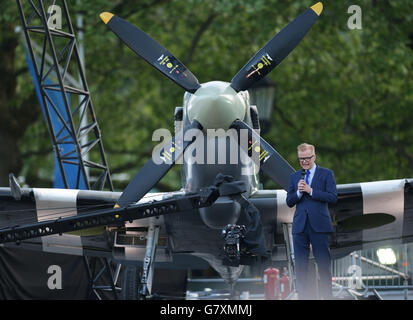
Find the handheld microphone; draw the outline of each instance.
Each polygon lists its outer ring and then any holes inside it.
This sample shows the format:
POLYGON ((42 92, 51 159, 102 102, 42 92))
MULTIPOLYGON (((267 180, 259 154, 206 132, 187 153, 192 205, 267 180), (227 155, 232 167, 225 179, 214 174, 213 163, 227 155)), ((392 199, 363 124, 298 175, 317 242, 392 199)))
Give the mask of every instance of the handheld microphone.
MULTIPOLYGON (((305 181, 306 170, 304 169, 302 169, 301 172, 301 179, 305 181)), ((307 192, 302 192, 305 194, 307 194, 307 192)))

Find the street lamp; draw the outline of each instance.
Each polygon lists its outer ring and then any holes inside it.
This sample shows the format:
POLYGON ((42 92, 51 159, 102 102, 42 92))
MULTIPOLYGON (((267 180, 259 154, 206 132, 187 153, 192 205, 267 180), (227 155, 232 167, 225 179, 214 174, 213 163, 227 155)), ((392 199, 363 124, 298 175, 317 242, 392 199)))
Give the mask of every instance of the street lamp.
POLYGON ((265 134, 269 130, 270 124, 270 120, 274 104, 275 96, 275 84, 272 80, 267 77, 264 77, 256 83, 249 89, 250 101, 250 105, 256 105, 258 110, 260 122, 261 130, 261 134, 265 134))

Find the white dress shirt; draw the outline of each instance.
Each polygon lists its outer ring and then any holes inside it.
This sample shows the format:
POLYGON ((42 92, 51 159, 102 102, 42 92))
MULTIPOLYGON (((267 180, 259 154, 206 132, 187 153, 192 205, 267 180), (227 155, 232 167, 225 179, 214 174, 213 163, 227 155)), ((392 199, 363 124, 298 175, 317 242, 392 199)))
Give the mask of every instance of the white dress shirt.
MULTIPOLYGON (((316 166, 318 165, 314 164, 314 165, 311 169, 307 170, 311 173, 309 173, 308 181, 310 182, 307 184, 311 186, 314 175, 316 170, 316 166)), ((297 195, 300 199, 302 197, 303 193, 298 191, 297 189, 297 195)), ((312 191, 311 189, 310 196, 312 196, 312 191)))

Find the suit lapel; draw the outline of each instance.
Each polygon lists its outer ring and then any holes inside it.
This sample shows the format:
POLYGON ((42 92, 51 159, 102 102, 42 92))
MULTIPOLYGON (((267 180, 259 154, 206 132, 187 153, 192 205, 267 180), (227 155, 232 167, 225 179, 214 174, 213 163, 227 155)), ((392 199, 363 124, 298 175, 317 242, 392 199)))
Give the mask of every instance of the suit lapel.
POLYGON ((301 170, 300 170, 298 171, 297 172, 297 180, 295 185, 296 191, 298 190, 297 186, 299 181, 300 181, 301 177, 301 170))
POLYGON ((318 181, 318 180, 320 173, 319 167, 320 166, 316 165, 316 169, 311 183, 311 187, 314 187, 318 181))

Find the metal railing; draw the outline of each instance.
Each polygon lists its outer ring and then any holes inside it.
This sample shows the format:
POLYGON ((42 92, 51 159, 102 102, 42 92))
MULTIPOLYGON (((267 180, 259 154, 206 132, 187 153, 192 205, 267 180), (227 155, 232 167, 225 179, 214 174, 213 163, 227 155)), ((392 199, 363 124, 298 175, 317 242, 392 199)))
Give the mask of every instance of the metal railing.
POLYGON ((360 251, 356 251, 345 257, 332 261, 333 286, 338 290, 338 295, 343 290, 352 290, 352 292, 366 296, 368 292, 378 293, 377 290, 383 291, 390 290, 398 290, 404 295, 404 299, 408 299, 408 290, 413 288, 411 276, 411 270, 409 269, 411 257, 408 254, 411 245, 405 244, 390 247, 395 254, 396 259, 395 263, 389 265, 381 264, 377 253, 377 249, 368 249, 360 251))

